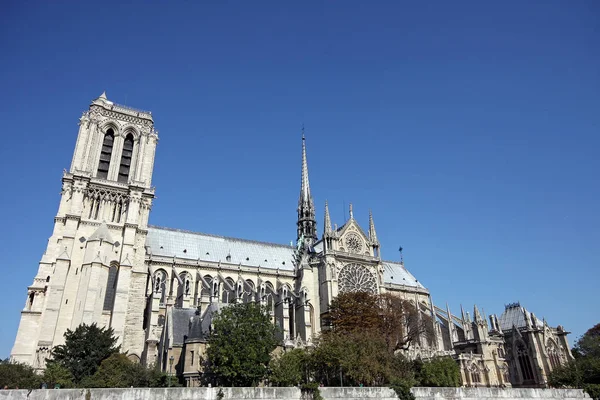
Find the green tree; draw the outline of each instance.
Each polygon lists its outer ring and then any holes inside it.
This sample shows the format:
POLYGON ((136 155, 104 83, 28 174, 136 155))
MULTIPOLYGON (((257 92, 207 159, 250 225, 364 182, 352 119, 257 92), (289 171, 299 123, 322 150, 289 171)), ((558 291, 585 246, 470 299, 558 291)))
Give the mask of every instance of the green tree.
POLYGON ((8 387, 10 389, 20 388, 21 389, 36 389, 41 387, 41 376, 37 375, 32 367, 28 365, 19 363, 15 363, 5 360, 0 363, 0 388, 8 387))
POLYGON ((129 360, 125 354, 115 353, 103 360, 94 375, 86 378, 81 382, 82 386, 88 387, 105 388, 121 388, 133 386, 137 386, 136 384, 140 379, 140 375, 136 369, 134 363, 129 360))
POLYGON ((420 386, 433 387, 457 387, 461 385, 461 378, 459 366, 457 364, 451 357, 440 357, 424 362, 417 362, 415 363, 417 379, 420 386))
POLYGON ((206 378, 214 384, 229 386, 255 386, 267 376, 269 362, 271 357, 271 353, 277 346, 276 334, 277 330, 271 321, 265 308, 253 303, 242 303, 229 305, 218 312, 213 320, 214 329, 208 339, 206 374, 206 378))
POLYGON ((100 328, 94 323, 90 325, 83 324, 77 327, 74 331, 68 330, 65 334, 65 344, 54 347, 48 361, 48 365, 55 363, 65 368, 72 374, 74 382, 77 384, 82 381, 85 377, 92 377, 102 362, 111 355, 118 352, 119 348, 116 344, 116 339, 112 328, 100 328))
POLYGON ((43 381, 47 386, 49 388, 53 388, 57 386, 57 385, 61 388, 70 388, 74 387, 73 379, 72 375, 68 369, 59 364, 55 363, 50 363, 45 370, 43 376, 43 381))
MULTIPOLYGON (((153 367, 149 369, 138 363, 131 361, 126 354, 114 353, 103 361, 96 372, 93 376, 84 378, 79 385, 83 387, 106 388, 141 387, 164 387, 168 386, 168 378, 166 374, 153 367)), ((178 382, 172 379, 171 386, 179 386, 178 382)))
POLYGON ((273 386, 295 386, 303 383, 307 383, 309 379, 312 375, 310 363, 310 353, 303 349, 293 349, 282 354, 278 357, 272 359, 270 365, 271 372, 269 378, 270 381, 273 386))
POLYGON ((592 398, 600 398, 600 324, 597 324, 588 330, 575 344, 573 351, 575 359, 567 364, 556 368, 549 374, 548 381, 550 386, 560 388, 584 388, 592 398))
POLYGON ((600 323, 594 326, 587 331, 575 344, 572 351, 575 358, 591 357, 600 358, 600 323))

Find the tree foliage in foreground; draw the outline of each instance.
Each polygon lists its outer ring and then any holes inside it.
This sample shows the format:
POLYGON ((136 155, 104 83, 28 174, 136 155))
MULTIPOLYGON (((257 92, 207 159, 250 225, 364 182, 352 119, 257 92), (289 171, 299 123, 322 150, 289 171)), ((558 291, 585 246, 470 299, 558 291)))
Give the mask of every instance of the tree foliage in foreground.
MULTIPOLYGON (((155 368, 147 368, 140 364, 131 361, 126 354, 115 353, 103 360, 95 374, 82 380, 80 386, 84 387, 103 388, 145 387, 165 387, 169 385, 168 375, 155 368)), ((176 379, 171 379, 170 386, 178 386, 179 384, 176 379)))
POLYGON ((329 317, 333 332, 340 334, 350 334, 358 332, 367 332, 371 335, 379 337, 385 341, 389 351, 407 350, 417 339, 431 341, 433 337, 433 323, 430 316, 422 312, 418 312, 415 305, 411 302, 390 294, 377 295, 365 292, 347 292, 339 294, 332 302, 329 317))
POLYGON ((333 300, 330 311, 331 330, 322 332, 313 349, 295 350, 286 352, 271 363, 271 383, 276 386, 319 383, 329 386, 376 386, 389 385, 406 399, 411 397, 409 390, 413 385, 434 386, 459 386, 461 382, 459 367, 452 358, 435 359, 427 362, 413 362, 406 359, 399 351, 408 349, 417 339, 428 339, 433 336, 431 319, 422 313, 418 314, 414 304, 394 296, 386 295, 375 295, 363 292, 342 293, 333 300))
POLYGON ((20 363, 15 363, 5 360, 0 363, 0 389, 6 387, 10 389, 14 389, 18 388, 23 389, 35 389, 40 387, 41 383, 41 376, 37 375, 32 367, 28 365, 20 363))
POLYGON ((54 347, 46 365, 57 364, 63 367, 70 372, 76 385, 87 377, 93 376, 103 360, 107 359, 111 355, 119 352, 119 348, 116 344, 116 339, 112 328, 99 327, 94 323, 90 325, 83 324, 77 327, 74 331, 68 330, 65 334, 65 344, 54 347))
POLYGON ((586 332, 575 344, 573 348, 573 354, 576 359, 566 364, 554 369, 549 375, 548 380, 550 386, 560 388, 584 388, 592 398, 600 399, 600 324, 597 324, 586 332))
POLYGON ((426 362, 416 361, 414 362, 417 381, 418 381, 420 386, 431 387, 459 387, 462 381, 458 364, 451 357, 439 357, 426 362))
POLYGON ((267 375, 271 354, 278 344, 276 337, 277 329, 271 321, 265 308, 253 303, 239 303, 226 306, 213 318, 213 329, 208 339, 206 371, 205 377, 210 383, 226 386, 257 386, 267 375))

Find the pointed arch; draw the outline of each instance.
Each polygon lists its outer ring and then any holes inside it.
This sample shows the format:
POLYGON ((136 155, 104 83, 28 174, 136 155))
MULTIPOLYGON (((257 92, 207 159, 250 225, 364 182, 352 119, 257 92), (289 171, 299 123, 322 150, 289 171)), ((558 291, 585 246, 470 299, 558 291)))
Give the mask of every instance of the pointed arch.
POLYGON ((115 261, 110 263, 107 280, 103 308, 104 311, 112 311, 114 303, 115 298, 118 275, 118 270, 119 264, 115 261))
POLYGON ((256 291, 255 290, 255 286, 253 281, 249 279, 248 278, 245 282, 245 289, 243 295, 243 299, 244 303, 253 302, 255 301, 255 295, 256 291))
POLYGON ((236 287, 236 285, 233 279, 229 277, 227 277, 224 281, 223 289, 222 291, 221 298, 221 302, 224 303, 231 303, 235 301, 236 287))
POLYGON ((132 133, 128 133, 124 139, 118 176, 118 181, 120 182, 127 183, 128 181, 131 165, 133 155, 134 141, 134 137, 132 133))
POLYGON ((212 276, 208 275, 204 275, 202 285, 200 293, 202 297, 210 297, 212 292, 212 284, 213 280, 212 276))
POLYGON ((265 301, 267 308, 269 312, 274 313, 274 303, 275 290, 273 285, 270 281, 266 281, 265 284, 265 301))
POLYGON ((481 382, 481 374, 479 368, 476 364, 472 364, 470 369, 471 371, 471 380, 472 384, 480 384, 481 382))
POLYGON ((552 339, 548 339, 546 346, 546 352, 552 369, 554 369, 560 366, 561 364, 560 357, 560 353, 557 345, 556 344, 552 339))
POLYGON ((155 271, 153 278, 153 291, 155 295, 160 298, 160 305, 164 305, 166 298, 167 278, 167 274, 165 270, 161 269, 155 271))
POLYGON ((109 127, 106 131, 104 137, 99 160, 97 172, 96 176, 101 179, 107 179, 110 166, 111 159, 115 136, 115 132, 113 128, 109 127))
POLYGON ((523 342, 519 341, 517 344, 517 358, 523 380, 525 382, 534 380, 534 375, 530 357, 527 348, 523 342))

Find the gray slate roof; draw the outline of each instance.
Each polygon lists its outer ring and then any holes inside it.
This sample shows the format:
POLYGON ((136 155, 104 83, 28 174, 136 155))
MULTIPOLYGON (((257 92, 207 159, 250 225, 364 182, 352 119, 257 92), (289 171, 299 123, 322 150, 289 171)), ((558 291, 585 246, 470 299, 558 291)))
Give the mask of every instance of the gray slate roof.
MULTIPOLYGON (((287 245, 269 243, 214 235, 160 227, 149 226, 146 242, 147 251, 153 255, 216 262, 220 261, 257 267, 293 271, 294 247, 287 245), (230 260, 226 261, 229 254, 230 260)), ((389 261, 383 261, 384 271, 384 282, 421 288, 425 288, 401 263, 389 261)), ((321 252, 320 241, 315 247, 319 246, 321 252)))
POLYGON ((425 289, 425 287, 419 282, 416 279, 401 263, 389 261, 383 261, 384 270, 383 277, 385 283, 391 283, 395 284, 421 288, 425 289))
POLYGON ((217 262, 219 261, 258 267, 294 271, 293 254, 294 250, 293 246, 247 240, 159 227, 150 226, 148 231, 146 246, 153 255, 217 262))
MULTIPOLYGON (((525 312, 531 321, 532 313, 528 312, 525 308, 519 305, 515 306, 508 306, 502 314, 498 319, 500 327, 503 331, 510 330, 512 329, 513 325, 517 328, 526 328, 525 312)), ((537 326, 543 326, 543 322, 534 316, 537 326)))
POLYGON ((172 308, 172 320, 171 322, 173 330, 173 345, 183 345, 185 337, 189 334, 190 326, 190 319, 195 316, 196 309, 190 308, 182 309, 184 308, 172 308))

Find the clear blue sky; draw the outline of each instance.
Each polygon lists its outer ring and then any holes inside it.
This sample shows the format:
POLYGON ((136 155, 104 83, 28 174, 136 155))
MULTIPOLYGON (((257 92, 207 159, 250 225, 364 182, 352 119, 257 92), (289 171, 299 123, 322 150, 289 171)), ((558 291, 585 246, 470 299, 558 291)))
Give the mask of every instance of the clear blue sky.
POLYGON ((390 1, 268 2, 264 1, 110 2, 4 2, 0 16, 0 117, 3 141, 0 151, 3 191, 0 197, 3 313, 0 328, 0 357, 9 356, 26 296, 52 228, 58 205, 62 169, 70 166, 80 114, 104 89, 112 101, 152 111, 160 137, 153 180, 158 194, 149 220, 155 225, 282 243, 295 239, 296 208, 300 182, 300 127, 306 125, 310 177, 321 233, 324 201, 328 199, 334 222, 343 224, 349 202, 353 202, 355 218, 365 227, 372 208, 384 259, 399 260, 398 247, 402 244, 407 268, 431 291, 435 304, 449 303, 454 313, 475 303, 489 313, 501 313, 506 303, 518 301, 553 325, 561 324, 573 332, 571 342, 599 321, 600 197, 600 3, 593 1, 416 2, 390 1))

